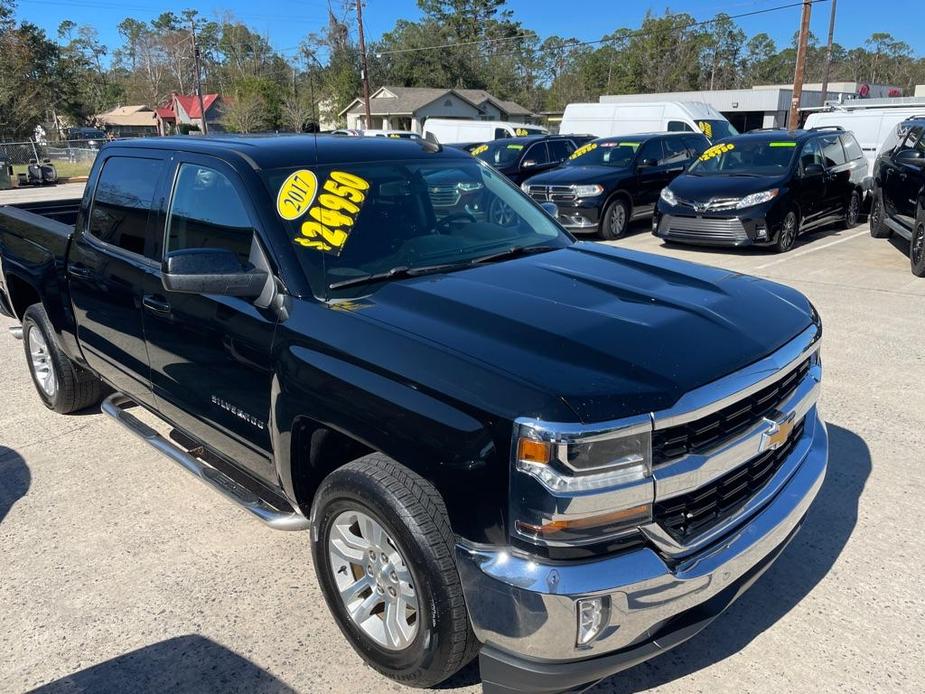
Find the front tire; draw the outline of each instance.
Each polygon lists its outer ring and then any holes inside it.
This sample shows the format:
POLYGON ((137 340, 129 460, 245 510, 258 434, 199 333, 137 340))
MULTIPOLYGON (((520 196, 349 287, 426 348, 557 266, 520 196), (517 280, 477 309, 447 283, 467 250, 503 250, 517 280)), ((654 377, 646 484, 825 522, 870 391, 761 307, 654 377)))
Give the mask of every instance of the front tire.
POLYGON ((878 190, 874 192, 874 197, 869 218, 869 228, 871 237, 876 238, 888 238, 891 234, 891 230, 885 225, 885 212, 882 197, 882 192, 878 190))
POLYGON ((27 308, 23 315, 23 342, 28 365, 37 393, 46 407, 63 415, 100 403, 105 386, 95 374, 70 360, 58 347, 53 328, 42 305, 36 304, 27 308))
POLYGON ((314 501, 312 515, 312 552, 317 574, 325 599, 342 632, 365 661, 386 677, 409 686, 430 687, 453 675, 474 657, 479 645, 472 631, 455 562, 455 540, 441 495, 430 483, 392 459, 379 453, 368 455, 331 473, 323 482, 314 501))
POLYGON ((611 202, 605 209, 603 218, 601 222, 601 236, 606 240, 615 240, 624 236, 626 232, 629 221, 629 208, 627 204, 624 200, 618 198, 611 202))
POLYGON ((918 277, 925 277, 925 222, 924 215, 920 215, 920 219, 918 220, 910 242, 910 254, 911 270, 914 275, 918 277))
POLYGON ((799 218, 797 214, 793 209, 786 213, 776 240, 773 246, 774 250, 779 253, 783 253, 789 251, 793 246, 799 233, 799 218))

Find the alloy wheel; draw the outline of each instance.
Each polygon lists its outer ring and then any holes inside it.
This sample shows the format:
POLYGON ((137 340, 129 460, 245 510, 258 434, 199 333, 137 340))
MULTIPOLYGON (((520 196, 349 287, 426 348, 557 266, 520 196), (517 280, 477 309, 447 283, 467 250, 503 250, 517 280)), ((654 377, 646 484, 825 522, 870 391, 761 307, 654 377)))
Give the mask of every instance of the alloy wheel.
POLYGON ((54 367, 46 341, 40 330, 34 327, 29 330, 28 336, 31 365, 37 382, 43 393, 50 398, 54 397, 57 391, 57 379, 54 367))
POLYGON ((511 226, 516 222, 516 214, 510 206, 502 200, 496 197, 491 202, 489 210, 489 218, 491 222, 503 227, 511 226))
POLYGON ((860 201, 857 193, 853 193, 849 201, 847 213, 847 223, 850 227, 856 225, 859 217, 860 207, 860 201))
POLYGON ((780 233, 779 246, 783 249, 788 249, 793 245, 796 234, 796 225, 797 225, 795 212, 790 211, 785 218, 780 233))
POLYGON ((617 204, 612 207, 610 223, 610 227, 614 234, 618 235, 623 233, 626 223, 626 211, 623 205, 617 204))
POLYGON ((916 229, 911 242, 910 255, 912 263, 917 266, 922 265, 925 254, 925 224, 920 224, 916 229))
POLYGON ((343 604, 352 621, 369 637, 386 649, 396 651, 406 648, 413 642, 418 631, 418 599, 411 573, 397 545, 378 521, 361 511, 351 510, 339 514, 331 525, 327 543, 333 576, 343 604))

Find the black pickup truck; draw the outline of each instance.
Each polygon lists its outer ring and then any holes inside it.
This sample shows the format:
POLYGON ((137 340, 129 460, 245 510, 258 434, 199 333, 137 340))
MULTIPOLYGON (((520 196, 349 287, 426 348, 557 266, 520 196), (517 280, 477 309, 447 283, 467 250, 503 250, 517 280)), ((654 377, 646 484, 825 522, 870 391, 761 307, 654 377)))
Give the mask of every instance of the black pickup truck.
POLYGON ((698 633, 766 570, 799 528, 826 472, 828 442, 816 405, 821 377, 819 316, 805 297, 785 286, 685 262, 574 240, 551 216, 491 167, 462 152, 423 141, 300 136, 256 139, 165 138, 103 146, 81 199, 40 210, 0 207, 0 310, 19 319, 26 359, 43 403, 61 414, 99 404, 111 418, 271 527, 284 530, 309 530, 316 572, 331 612, 353 647, 379 672, 409 686, 441 682, 478 654, 485 691, 562 691, 581 687, 656 655, 698 633), (451 181, 459 194, 481 198, 466 210, 444 204, 451 181))

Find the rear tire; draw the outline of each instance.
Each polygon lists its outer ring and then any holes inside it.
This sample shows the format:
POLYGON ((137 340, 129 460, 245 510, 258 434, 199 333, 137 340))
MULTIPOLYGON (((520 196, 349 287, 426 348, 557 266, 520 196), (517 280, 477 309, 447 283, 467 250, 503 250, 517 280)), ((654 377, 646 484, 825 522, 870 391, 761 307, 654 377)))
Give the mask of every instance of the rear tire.
POLYGON ((779 253, 783 253, 789 251, 793 246, 799 233, 799 218, 797 214, 793 209, 786 213, 776 240, 773 245, 774 250, 779 253))
POLYGON ((885 212, 882 197, 882 192, 877 189, 874 193, 869 220, 870 235, 874 238, 889 238, 892 232, 885 224, 885 212))
POLYGON ((860 215, 861 207, 861 197, 858 191, 854 190, 851 195, 847 204, 845 214, 845 219, 843 225, 843 229, 851 229, 857 226, 860 215))
POLYGON ((444 681, 474 658, 479 646, 469 622, 461 582, 455 565, 455 540, 440 493, 426 480, 383 454, 374 453, 335 470, 322 483, 312 507, 312 553, 316 572, 324 597, 342 632, 365 661, 380 673, 407 686, 428 687, 444 681))
POLYGON ((925 277, 925 222, 924 215, 920 215, 913 233, 910 243, 910 256, 911 270, 914 275, 918 277, 925 277))
POLYGON ((105 390, 103 383, 95 374, 75 363, 61 351, 56 342, 54 330, 42 305, 36 304, 25 310, 23 317, 23 342, 27 361, 36 391, 47 408, 62 414, 71 413, 99 403, 105 390))
POLYGON ((615 240, 624 236, 626 232, 629 222, 629 208, 627 204, 623 199, 617 198, 610 203, 605 209, 603 218, 601 221, 601 236, 606 240, 615 240))

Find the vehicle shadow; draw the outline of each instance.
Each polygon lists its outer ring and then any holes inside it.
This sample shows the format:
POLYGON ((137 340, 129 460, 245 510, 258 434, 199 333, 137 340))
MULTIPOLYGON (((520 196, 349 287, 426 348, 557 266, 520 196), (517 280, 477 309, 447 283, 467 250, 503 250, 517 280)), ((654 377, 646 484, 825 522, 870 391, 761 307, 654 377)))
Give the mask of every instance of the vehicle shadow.
POLYGON ((892 246, 901 253, 904 257, 909 258, 910 254, 910 242, 894 233, 889 236, 889 241, 892 246))
POLYGON ((668 653, 605 680, 588 691, 596 694, 633 692, 658 687, 721 661, 739 651, 789 612, 827 575, 851 536, 857 521, 858 502, 872 468, 870 453, 865 441, 851 431, 829 424, 831 462, 823 485, 807 516, 804 526, 784 552, 758 582, 702 633, 668 653))
POLYGON ((27 494, 31 484, 31 474, 29 469, 21 455, 13 449, 0 445, 0 524, 18 500, 27 494))
POLYGON ((207 638, 193 634, 176 637, 147 646, 71 674, 32 690, 32 694, 75 694, 89 692, 96 694, 121 694, 125 692, 150 693, 171 692, 175 694, 200 694, 238 692, 253 692, 263 694, 294 694, 294 689, 250 661, 225 647, 207 638))

